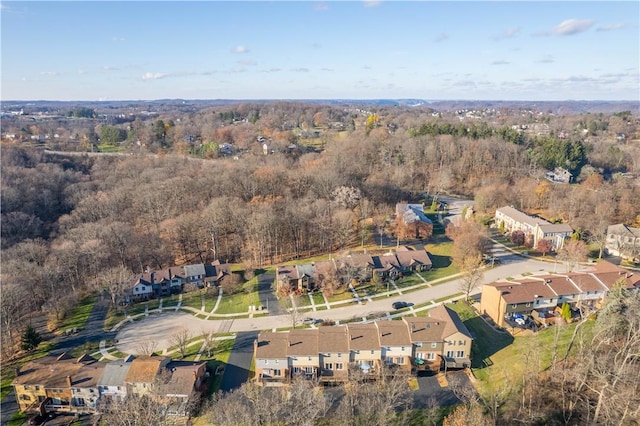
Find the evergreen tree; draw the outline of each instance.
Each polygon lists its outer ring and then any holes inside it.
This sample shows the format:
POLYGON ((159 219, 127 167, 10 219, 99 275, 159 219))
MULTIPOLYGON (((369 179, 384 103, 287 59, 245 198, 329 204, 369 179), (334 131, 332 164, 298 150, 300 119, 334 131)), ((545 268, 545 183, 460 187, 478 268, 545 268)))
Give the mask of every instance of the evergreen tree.
POLYGON ((23 333, 21 340, 21 347, 23 350, 30 351, 35 349, 42 342, 42 338, 38 332, 33 328, 31 324, 29 324, 23 333))

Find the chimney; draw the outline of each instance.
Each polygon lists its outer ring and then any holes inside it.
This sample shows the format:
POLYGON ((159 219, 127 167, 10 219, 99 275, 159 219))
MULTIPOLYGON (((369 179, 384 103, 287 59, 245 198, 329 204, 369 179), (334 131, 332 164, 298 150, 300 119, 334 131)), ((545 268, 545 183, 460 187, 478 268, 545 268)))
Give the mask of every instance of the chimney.
POLYGON ((15 367, 15 375, 16 377, 20 375, 20 367, 15 367))
POLYGON ((71 388, 72 386, 72 381, 71 376, 66 376, 66 382, 68 387, 71 388))

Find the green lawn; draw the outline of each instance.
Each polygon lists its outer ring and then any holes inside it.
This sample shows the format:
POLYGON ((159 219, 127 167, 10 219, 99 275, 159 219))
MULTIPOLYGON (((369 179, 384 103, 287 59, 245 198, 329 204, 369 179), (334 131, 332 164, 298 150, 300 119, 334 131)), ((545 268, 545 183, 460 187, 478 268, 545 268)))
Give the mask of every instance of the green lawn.
POLYGON ((340 301, 349 300, 353 300, 353 293, 349 290, 347 288, 347 290, 341 293, 336 293, 330 296, 327 296, 327 298, 330 303, 340 301))
MULTIPOLYGON (((534 334, 522 334, 514 337, 507 333, 497 332, 473 312, 469 306, 463 302, 447 305, 457 311, 467 327, 474 336, 472 352, 472 366, 474 374, 478 378, 477 389, 481 394, 488 395, 493 386, 502 387, 505 382, 517 385, 522 378, 524 374, 536 374, 537 372, 527 372, 527 369, 534 368, 546 369, 550 367, 554 349, 555 333, 558 332, 558 357, 564 357, 566 350, 577 323, 564 325, 559 328, 551 327, 534 334)), ((588 342, 591 337, 594 322, 589 320, 582 325, 582 331, 588 342)))
POLYGON ((202 290, 196 290, 186 293, 182 293, 182 302, 181 306, 187 306, 192 307, 199 310, 202 306, 202 298, 201 296, 202 290))
POLYGON ((312 296, 315 304, 317 308, 319 308, 318 304, 319 305, 325 306, 325 300, 322 293, 314 293, 312 296))
POLYGON ((84 327, 95 303, 97 299, 94 295, 79 301, 70 314, 58 325, 57 329, 63 331, 75 328, 80 329, 84 327))
POLYGON ((241 292, 230 295, 223 295, 219 306, 215 313, 218 314, 241 313, 248 313, 249 305, 259 306, 260 302, 259 297, 257 292, 245 293, 241 292))

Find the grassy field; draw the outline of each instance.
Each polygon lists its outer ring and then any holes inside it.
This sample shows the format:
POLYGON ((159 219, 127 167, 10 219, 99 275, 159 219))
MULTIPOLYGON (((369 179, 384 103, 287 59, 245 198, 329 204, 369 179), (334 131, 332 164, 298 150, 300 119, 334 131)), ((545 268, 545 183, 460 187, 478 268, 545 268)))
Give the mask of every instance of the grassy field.
MULTIPOLYGON (((557 348, 558 359, 564 357, 569 343, 576 327, 577 323, 548 328, 534 334, 530 332, 520 334, 514 337, 507 333, 496 331, 481 318, 464 302, 459 302, 448 306, 457 311, 469 330, 475 336, 472 351, 472 365, 473 371, 478 380, 476 387, 480 393, 486 396, 494 389, 502 386, 506 383, 517 386, 518 381, 525 375, 534 374, 538 371, 547 369, 551 366, 554 348, 557 348)), ((590 319, 581 326, 581 334, 588 341, 591 337, 594 322, 590 319)))
POLYGON ((57 329, 63 331, 75 328, 80 329, 84 327, 92 310, 97 298, 93 296, 79 301, 70 314, 58 325, 57 329))
POLYGON ((249 305, 259 306, 260 304, 258 293, 256 291, 249 293, 242 292, 229 295, 223 295, 219 306, 215 313, 218 314, 241 313, 248 312, 249 305))

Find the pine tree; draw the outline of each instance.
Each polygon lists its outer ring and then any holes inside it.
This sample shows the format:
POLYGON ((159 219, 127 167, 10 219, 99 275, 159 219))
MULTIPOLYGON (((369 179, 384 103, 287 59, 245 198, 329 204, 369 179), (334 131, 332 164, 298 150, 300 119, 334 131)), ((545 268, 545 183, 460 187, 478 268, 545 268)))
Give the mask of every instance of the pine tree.
POLYGON ((21 347, 23 350, 30 351, 36 348, 42 342, 42 338, 38 332, 29 324, 23 333, 21 340, 21 347))

